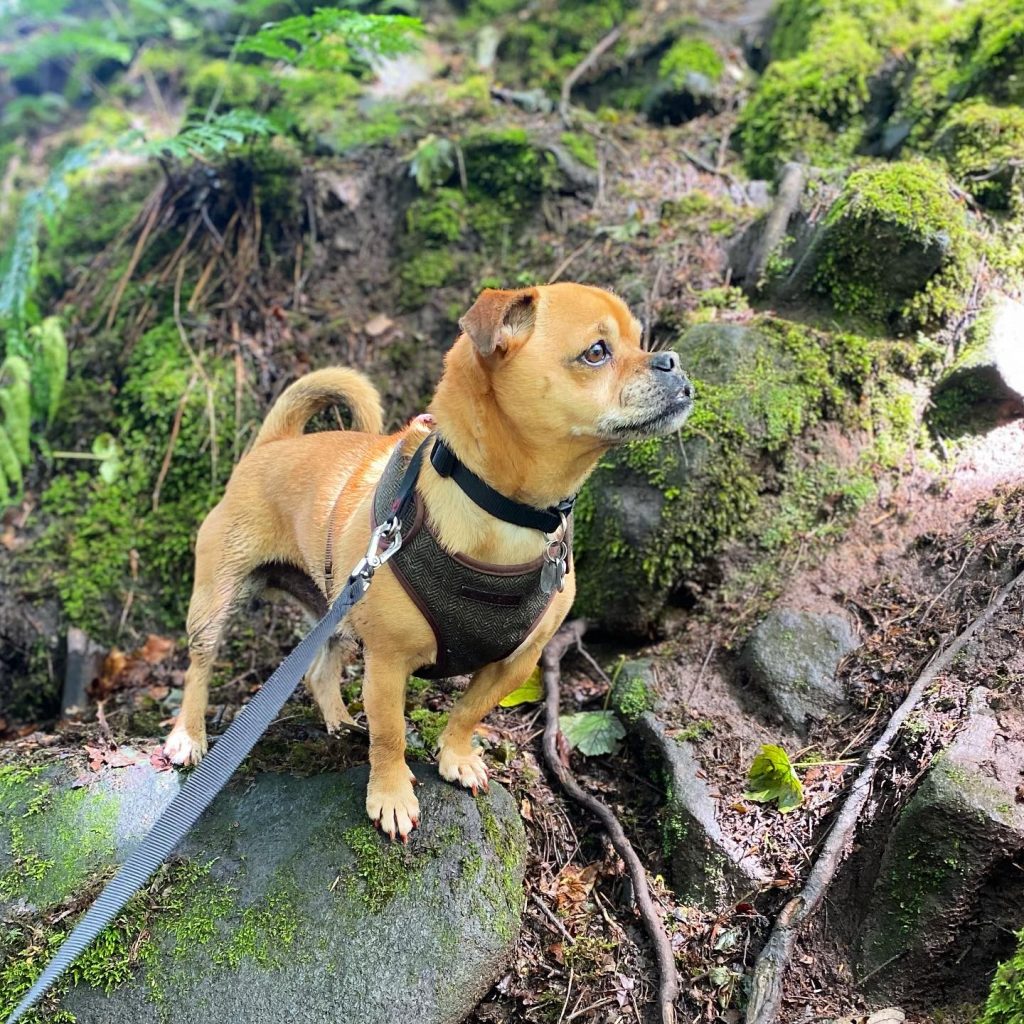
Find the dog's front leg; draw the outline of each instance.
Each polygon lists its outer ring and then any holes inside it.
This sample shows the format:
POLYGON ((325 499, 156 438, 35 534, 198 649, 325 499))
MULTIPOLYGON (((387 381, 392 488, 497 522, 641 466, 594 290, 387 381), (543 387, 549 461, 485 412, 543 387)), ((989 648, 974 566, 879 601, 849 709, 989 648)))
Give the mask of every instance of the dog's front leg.
POLYGON ((364 705, 370 736, 370 775, 365 809, 371 820, 393 839, 397 836, 404 840, 418 824, 419 806, 413 791, 414 776, 405 762, 405 689, 408 676, 414 667, 391 655, 368 649, 365 656, 364 705))
POLYGON ((535 668, 549 634, 545 633, 542 639, 532 643, 513 658, 486 666, 475 673, 468 688, 451 711, 447 724, 440 737, 438 763, 441 776, 468 789, 475 795, 478 789, 488 790, 488 775, 484 760, 472 741, 476 726, 505 697, 524 681, 535 668))

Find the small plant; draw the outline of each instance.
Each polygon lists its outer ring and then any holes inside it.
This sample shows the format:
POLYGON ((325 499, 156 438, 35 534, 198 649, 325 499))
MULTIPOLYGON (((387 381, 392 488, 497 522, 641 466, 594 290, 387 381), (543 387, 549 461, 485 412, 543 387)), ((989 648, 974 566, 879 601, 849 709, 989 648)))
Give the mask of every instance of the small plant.
POLYGON ((614 712, 610 710, 582 712, 560 716, 559 721, 560 728, 571 748, 576 749, 586 756, 595 756, 615 753, 619 747, 619 742, 625 735, 625 729, 614 712))
POLYGON ((744 795, 747 799, 757 802, 776 802, 780 812, 786 813, 800 806, 803 800, 803 787, 794 767, 784 749, 774 744, 764 744, 752 763, 748 777, 748 790, 744 795))

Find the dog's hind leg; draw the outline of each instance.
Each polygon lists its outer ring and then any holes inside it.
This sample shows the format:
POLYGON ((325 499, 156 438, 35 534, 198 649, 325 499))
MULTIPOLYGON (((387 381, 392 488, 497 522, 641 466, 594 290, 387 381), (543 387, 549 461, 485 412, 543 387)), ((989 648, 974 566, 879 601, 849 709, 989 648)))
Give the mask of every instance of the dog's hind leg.
POLYGON ((219 546, 223 534, 218 529, 207 529, 207 524, 215 523, 216 508, 204 523, 197 540, 195 581, 190 601, 187 623, 190 662, 185 677, 182 705, 175 724, 164 745, 165 752, 172 762, 179 764, 197 764, 207 750, 205 719, 210 681, 217 652, 229 614, 248 588, 250 565, 240 559, 226 560, 219 546))
POLYGON ((347 726, 362 731, 350 714, 341 695, 341 678, 344 667, 354 659, 357 649, 355 641, 346 636, 335 636, 317 655, 305 678, 306 685, 321 711, 328 733, 332 734, 347 726))

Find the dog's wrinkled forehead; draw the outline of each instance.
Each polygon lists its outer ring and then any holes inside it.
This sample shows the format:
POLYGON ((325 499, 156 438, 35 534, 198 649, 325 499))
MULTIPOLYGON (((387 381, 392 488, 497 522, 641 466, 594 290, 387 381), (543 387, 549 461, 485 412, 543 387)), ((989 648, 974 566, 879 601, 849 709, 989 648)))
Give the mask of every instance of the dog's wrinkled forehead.
POLYGON ((595 339, 602 337, 616 338, 627 344, 639 345, 642 332, 641 326, 624 302, 612 293, 595 287, 557 284, 542 289, 537 317, 538 327, 563 337, 571 337, 575 340, 582 337, 595 339))

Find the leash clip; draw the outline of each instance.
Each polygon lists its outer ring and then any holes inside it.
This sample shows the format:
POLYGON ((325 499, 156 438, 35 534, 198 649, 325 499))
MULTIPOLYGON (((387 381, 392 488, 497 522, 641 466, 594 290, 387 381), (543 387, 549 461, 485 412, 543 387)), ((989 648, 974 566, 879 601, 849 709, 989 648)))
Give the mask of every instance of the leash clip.
POLYGON ((352 571, 350 579, 360 576, 368 583, 377 569, 397 553, 402 545, 401 525, 397 515, 376 528, 371 535, 365 555, 352 571))

